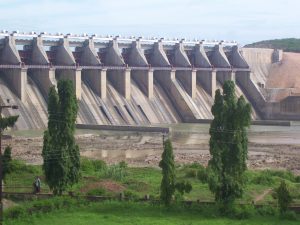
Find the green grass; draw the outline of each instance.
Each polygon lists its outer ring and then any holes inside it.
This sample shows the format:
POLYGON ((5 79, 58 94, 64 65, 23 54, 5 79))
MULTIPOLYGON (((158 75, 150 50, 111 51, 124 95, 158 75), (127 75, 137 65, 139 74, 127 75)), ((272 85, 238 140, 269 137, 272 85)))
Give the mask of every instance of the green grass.
POLYGON ((83 206, 82 205, 53 211, 48 213, 35 213, 32 215, 25 215, 17 219, 13 219, 5 218, 5 225, 36 225, 41 224, 46 225, 50 225, 54 224, 59 225, 94 225, 98 224, 113 225, 117 224, 128 225, 151 225, 214 225, 223 225, 227 224, 234 225, 258 225, 269 225, 283 224, 288 225, 299 224, 299 221, 294 221, 280 220, 277 215, 270 216, 254 214, 247 219, 237 219, 219 216, 217 210, 210 206, 202 206, 196 205, 189 207, 176 205, 171 208, 166 208, 162 206, 145 203, 119 202, 104 202, 102 203, 93 203, 83 206))
MULTIPOLYGON (((214 224, 218 225, 228 224, 232 225, 253 224, 268 224, 272 225, 291 224, 299 224, 299 221, 280 221, 277 215, 267 213, 263 215, 257 212, 251 213, 244 209, 239 209, 240 212, 238 217, 223 217, 216 213, 217 209, 212 206, 195 205, 190 208, 185 207, 175 204, 172 209, 167 209, 161 206, 148 203, 124 202, 113 202, 91 203, 83 201, 77 201, 72 199, 65 201, 67 207, 59 205, 65 200, 55 199, 41 200, 30 202, 18 199, 18 203, 23 213, 19 219, 8 219, 5 224, 10 225, 40 224, 47 225, 58 224, 68 225, 87 224, 91 225, 96 224, 103 224, 107 225, 114 224, 146 224, 162 224, 166 225, 170 224, 179 225, 214 224), (240 220, 232 218, 244 217, 246 215, 245 219, 240 220), (31 209, 35 206, 35 210, 31 209)), ((147 193, 153 198, 158 199, 161 179, 161 170, 157 168, 131 168, 121 164, 110 166, 100 161, 95 161, 82 159, 82 177, 79 183, 68 189, 78 194, 85 195, 95 194, 99 195, 103 194, 111 196, 118 196, 119 192, 115 192, 107 190, 103 187, 95 185, 104 181, 123 188, 124 195, 132 199, 144 197, 147 193), (123 170, 120 177, 119 169, 123 170)), ((244 195, 240 202, 251 203, 255 198, 263 193, 268 189, 277 187, 283 178, 290 188, 295 203, 300 202, 300 188, 299 179, 288 171, 274 170, 265 170, 261 171, 246 171, 247 180, 244 195)), ((45 184, 41 166, 26 165, 20 161, 14 161, 13 168, 13 172, 6 177, 5 182, 6 187, 4 191, 13 191, 26 192, 31 191, 31 188, 27 189, 21 188, 14 188, 13 184, 31 187, 35 176, 38 175, 42 177, 42 192, 49 192, 49 188, 45 184)), ((193 190, 183 197, 187 200, 213 201, 213 196, 208 188, 208 184, 201 182, 197 177, 198 170, 204 167, 198 164, 190 164, 192 165, 176 166, 176 173, 178 181, 187 180, 192 184, 193 190)), ((272 191, 264 196, 259 203, 276 203, 276 201, 272 196, 272 191)), ((15 210, 16 208, 6 210, 6 215, 9 210, 15 210)), ((274 208, 270 211, 274 212, 274 208)))
MULTIPOLYGON (((101 185, 103 181, 112 185, 118 186, 129 195, 133 195, 141 198, 148 194, 154 198, 158 198, 159 194, 161 178, 161 170, 158 168, 132 168, 130 167, 120 168, 120 165, 109 166, 102 162, 82 159, 82 176, 78 184, 75 185, 67 190, 78 194, 95 193, 99 193, 103 192, 101 185)), ((251 202, 268 190, 273 189, 279 186, 281 180, 284 179, 289 187, 295 203, 300 203, 300 185, 293 174, 287 171, 265 170, 261 171, 246 171, 247 180, 244 195, 240 201, 245 202, 251 202)), ((47 193, 50 191, 45 182, 41 166, 26 165, 19 161, 14 161, 14 169, 12 173, 7 175, 5 182, 5 191, 10 192, 32 192, 32 186, 35 176, 40 176, 42 180, 42 191, 47 193)), ((187 180, 192 184, 192 191, 184 196, 184 200, 190 200, 213 201, 213 194, 209 191, 207 183, 202 183, 197 177, 197 172, 201 166, 196 164, 177 166, 176 171, 178 181, 187 180)), ((268 191, 258 203, 262 203, 277 202, 272 196, 272 191, 268 191)), ((108 194, 114 196, 119 196, 119 189, 115 190, 108 190, 108 194)))

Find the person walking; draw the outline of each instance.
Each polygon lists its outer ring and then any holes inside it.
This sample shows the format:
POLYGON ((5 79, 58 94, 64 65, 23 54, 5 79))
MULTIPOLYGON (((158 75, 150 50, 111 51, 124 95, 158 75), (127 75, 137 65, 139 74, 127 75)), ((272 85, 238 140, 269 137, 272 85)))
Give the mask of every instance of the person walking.
POLYGON ((35 195, 36 193, 40 193, 41 187, 41 181, 39 177, 38 176, 35 178, 34 185, 34 191, 35 195))

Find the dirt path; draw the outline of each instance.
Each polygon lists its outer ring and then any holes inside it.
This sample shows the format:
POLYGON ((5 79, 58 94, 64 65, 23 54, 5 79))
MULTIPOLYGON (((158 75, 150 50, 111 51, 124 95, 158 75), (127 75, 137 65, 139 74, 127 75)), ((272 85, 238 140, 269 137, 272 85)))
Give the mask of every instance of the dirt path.
POLYGON ((262 201, 265 197, 267 195, 270 193, 271 193, 272 189, 270 188, 268 189, 267 189, 261 194, 255 197, 254 202, 255 204, 260 201, 262 201))

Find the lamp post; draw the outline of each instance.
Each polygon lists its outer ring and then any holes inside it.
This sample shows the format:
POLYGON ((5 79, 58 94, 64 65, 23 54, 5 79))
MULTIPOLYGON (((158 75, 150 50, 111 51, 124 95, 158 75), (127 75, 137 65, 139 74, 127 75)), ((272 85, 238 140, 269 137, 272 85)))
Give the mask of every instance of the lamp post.
MULTIPOLYGON (((0 127, 0 225, 3 225, 3 206, 2 197, 3 189, 2 185, 3 177, 3 167, 2 150, 2 139, 3 131, 4 131, 6 127, 0 127)), ((0 104, 0 122, 2 119, 2 110, 6 108, 17 109, 18 109, 18 107, 17 105, 13 105, 9 104, 11 100, 7 99, 7 105, 3 104, 0 104)))

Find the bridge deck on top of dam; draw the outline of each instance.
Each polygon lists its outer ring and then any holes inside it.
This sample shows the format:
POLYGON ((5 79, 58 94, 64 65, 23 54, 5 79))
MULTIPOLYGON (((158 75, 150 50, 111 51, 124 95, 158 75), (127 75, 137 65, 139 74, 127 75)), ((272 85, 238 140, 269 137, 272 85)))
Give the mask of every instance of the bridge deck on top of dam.
MULTIPOLYGON (((222 87, 223 81, 230 80, 237 82, 237 96, 244 95, 253 107, 253 118, 272 118, 265 114, 266 102, 260 88, 252 79, 252 71, 242 54, 238 44, 233 42, 171 40, 157 39, 106 37, 66 35, 28 34, 1 32, 0 37, 0 98, 4 99, 11 98, 20 106, 20 120, 16 126, 21 129, 40 128, 45 127, 47 120, 47 94, 50 87, 56 84, 59 79, 72 79, 79 105, 78 123, 87 124, 139 125, 173 123, 213 118, 210 111, 213 102, 215 90, 222 87)), ((5 114, 13 114, 9 109, 5 114)))
POLYGON ((210 68, 190 67, 172 67, 174 66, 166 67, 153 67, 149 66, 145 67, 129 66, 83 66, 77 65, 71 66, 49 65, 27 65, 23 64, 17 65, 8 65, 10 64, 2 65, 4 64, 0 65, 0 69, 53 69, 70 69, 75 70, 73 69, 100 70, 122 70, 126 69, 135 70, 164 70, 168 71, 172 70, 181 71, 190 71, 194 70, 199 71, 226 71, 230 72, 231 71, 235 72, 240 71, 247 72, 251 72, 250 68, 213 68, 215 67, 210 68))

